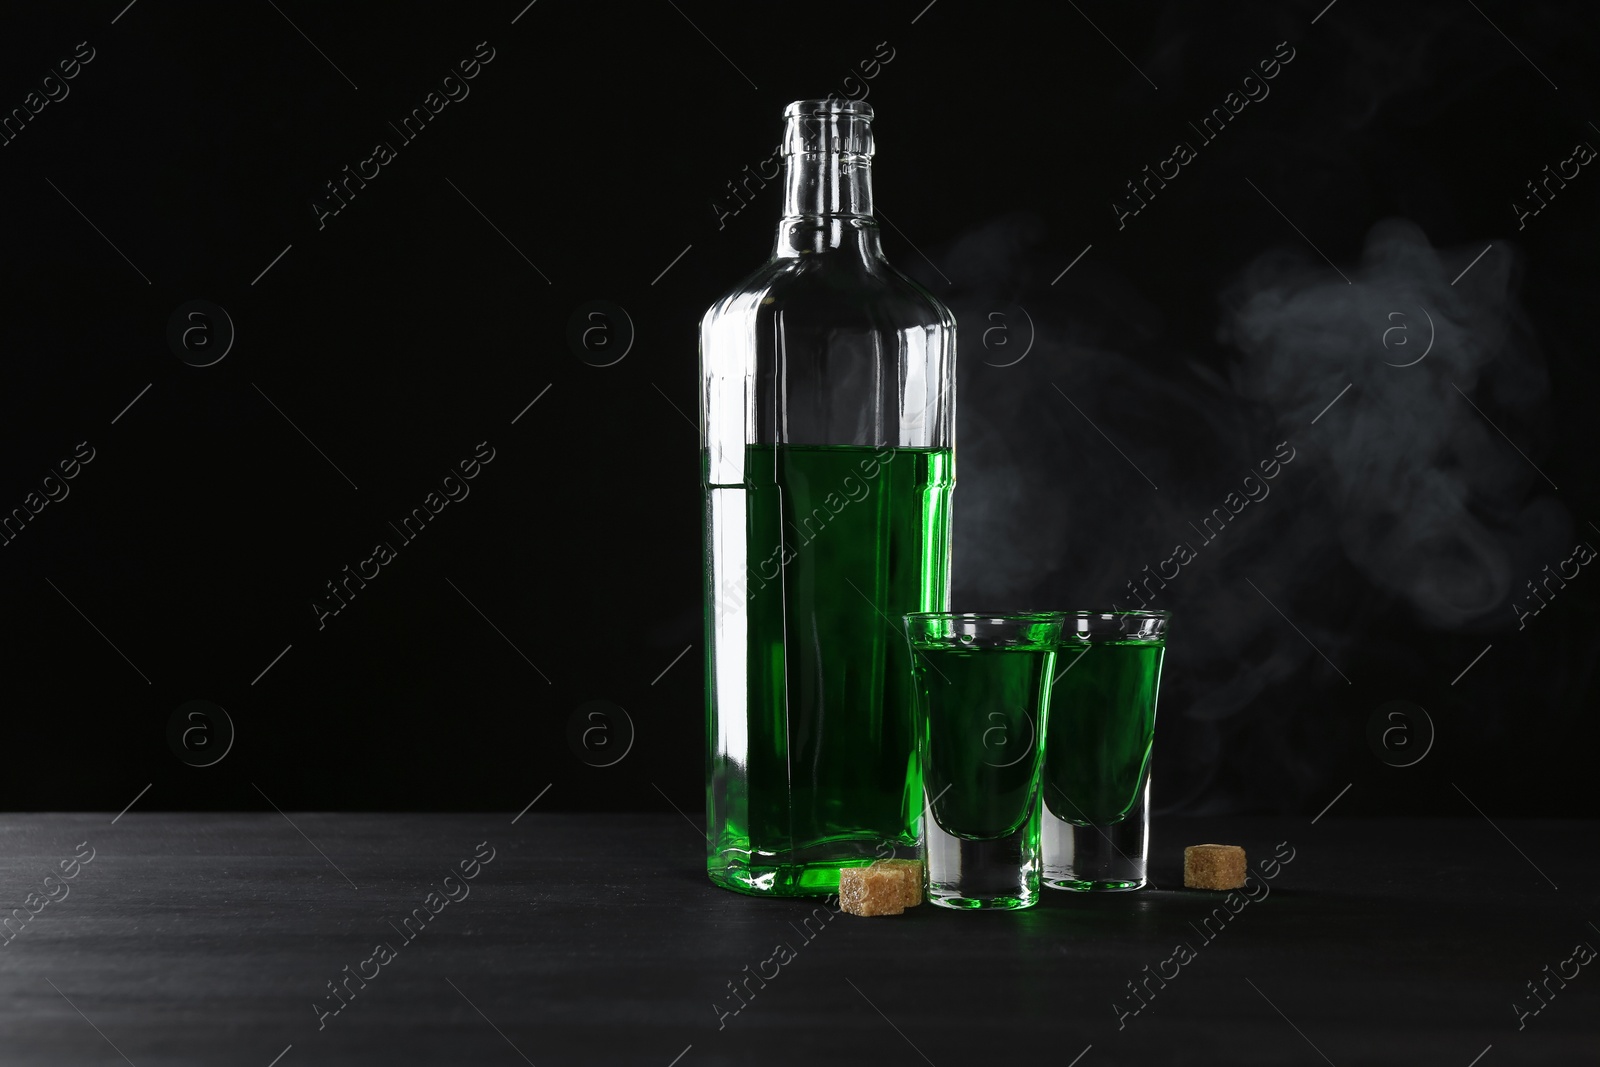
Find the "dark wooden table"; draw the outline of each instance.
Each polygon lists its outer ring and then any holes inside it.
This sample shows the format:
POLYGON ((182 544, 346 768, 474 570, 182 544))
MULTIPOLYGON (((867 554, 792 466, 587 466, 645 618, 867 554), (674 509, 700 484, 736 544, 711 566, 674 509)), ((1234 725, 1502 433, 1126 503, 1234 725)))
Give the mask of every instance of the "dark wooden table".
POLYGON ((0 816, 0 904, 16 909, 0 948, 0 1065, 457 1065, 871 1063, 1111 1065, 1585 1064, 1600 1060, 1600 966, 1575 962, 1576 945, 1600 946, 1596 823, 1465 820, 1158 820, 1153 889, 1103 898, 1051 892, 1039 907, 1020 913, 957 913, 924 905, 898 918, 858 919, 804 902, 750 899, 712 888, 701 873, 700 834, 680 816, 539 814, 522 815, 199 814, 68 814, 0 816), (1183 843, 1239 842, 1256 862, 1292 848, 1293 858, 1245 902, 1179 889, 1183 843))

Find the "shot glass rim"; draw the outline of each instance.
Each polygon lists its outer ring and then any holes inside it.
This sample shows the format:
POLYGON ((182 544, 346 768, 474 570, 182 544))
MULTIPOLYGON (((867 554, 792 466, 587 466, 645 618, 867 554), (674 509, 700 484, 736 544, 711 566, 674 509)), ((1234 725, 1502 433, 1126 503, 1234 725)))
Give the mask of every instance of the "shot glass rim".
POLYGON ((902 631, 913 648, 938 648, 981 648, 1020 651, 1054 649, 1059 642, 1066 623, 1066 616, 1060 612, 972 612, 905 612, 902 617, 902 631), (1024 636, 1033 627, 1046 627, 1049 637, 1029 638, 1024 636), (924 628, 938 633, 934 635, 915 633, 924 628))
POLYGON ((1064 620, 1071 613, 1059 611, 976 612, 947 612, 943 611, 925 612, 906 612, 902 616, 903 623, 915 619, 947 619, 968 621, 1021 622, 1049 622, 1059 619, 1064 620))
POLYGON ((1106 610, 1077 610, 1063 612, 1063 621, 1060 640, 1063 647, 1083 644, 1127 642, 1166 647, 1173 614, 1166 610, 1151 609, 1106 610), (1154 634, 1129 633, 1129 622, 1157 630, 1154 634), (1093 626, 1098 622, 1099 628, 1093 626))

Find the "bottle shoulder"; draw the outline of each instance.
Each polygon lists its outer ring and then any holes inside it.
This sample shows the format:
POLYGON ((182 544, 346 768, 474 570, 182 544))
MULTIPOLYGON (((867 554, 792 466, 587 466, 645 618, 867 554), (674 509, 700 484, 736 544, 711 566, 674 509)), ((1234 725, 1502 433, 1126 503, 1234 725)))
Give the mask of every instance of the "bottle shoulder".
POLYGON ((787 321, 821 318, 840 326, 858 325, 898 331, 917 327, 955 330, 955 315, 935 295, 880 256, 851 256, 836 250, 824 254, 774 257, 713 303, 701 320, 704 328, 727 316, 758 320, 782 314, 787 321))

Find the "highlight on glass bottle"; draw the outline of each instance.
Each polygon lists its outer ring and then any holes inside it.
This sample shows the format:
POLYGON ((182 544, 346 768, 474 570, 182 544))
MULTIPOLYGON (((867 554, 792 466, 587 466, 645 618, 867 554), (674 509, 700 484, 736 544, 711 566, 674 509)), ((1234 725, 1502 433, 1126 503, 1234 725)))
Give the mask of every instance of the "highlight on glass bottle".
POLYGON ((862 101, 798 100, 783 112, 784 203, 770 260, 708 309, 700 326, 700 395, 704 506, 708 873, 713 883, 745 892, 797 895, 835 891, 840 867, 918 855, 922 789, 913 720, 912 674, 900 621, 906 612, 945 610, 949 601, 950 505, 955 475, 955 318, 933 295, 887 263, 873 212, 874 111, 862 101))

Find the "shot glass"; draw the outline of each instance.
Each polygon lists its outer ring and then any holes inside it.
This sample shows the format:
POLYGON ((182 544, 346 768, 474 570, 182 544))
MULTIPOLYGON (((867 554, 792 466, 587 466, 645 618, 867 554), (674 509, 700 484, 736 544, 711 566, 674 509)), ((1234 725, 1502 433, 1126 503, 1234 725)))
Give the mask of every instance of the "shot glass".
POLYGON ((1059 613, 991 614, 914 613, 904 616, 915 678, 916 724, 924 792, 923 844, 928 899, 940 906, 964 909, 1018 909, 1035 904, 1040 886, 1039 787, 1053 667, 1064 616, 1059 613))
POLYGON ((1083 891, 1124 891, 1142 888, 1147 882, 1150 758, 1169 613, 1162 611, 1067 612, 1059 643, 1045 748, 1042 821, 1043 881, 1052 888, 1083 891))

